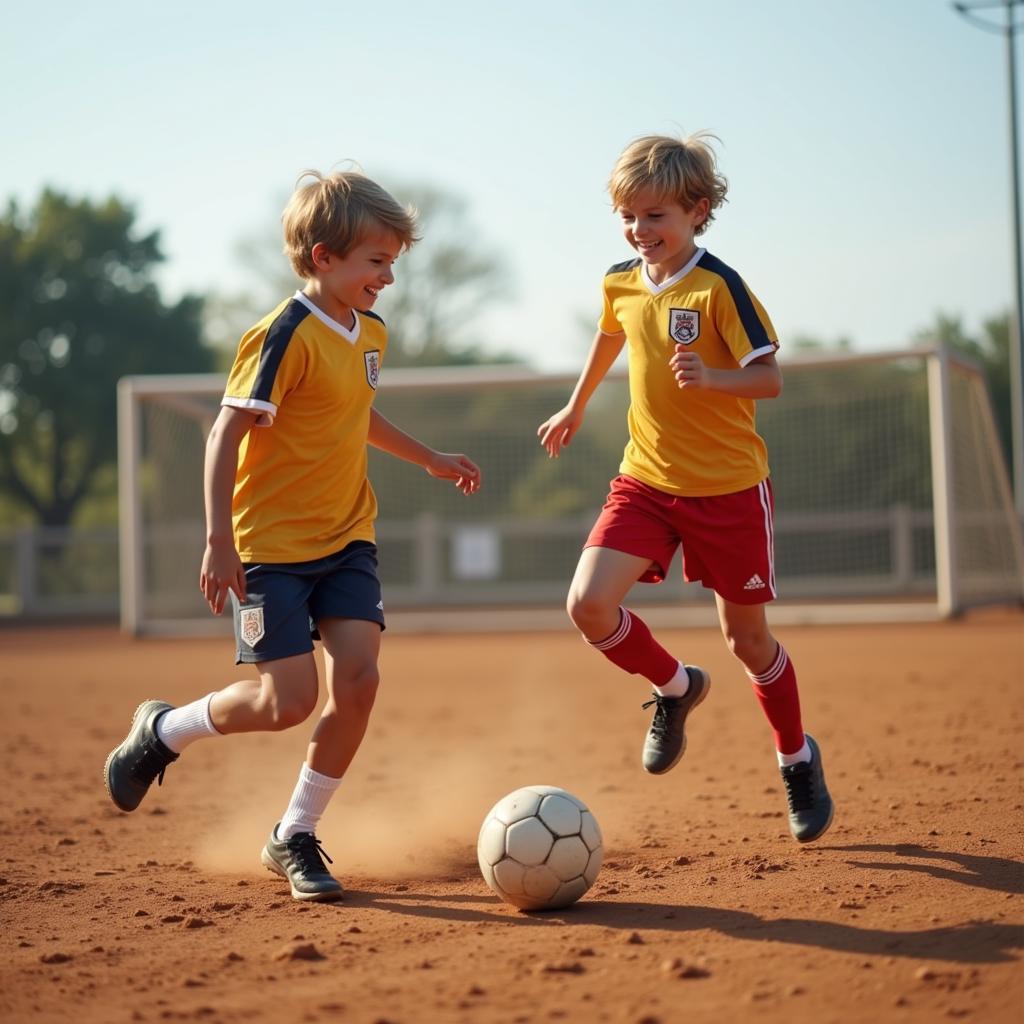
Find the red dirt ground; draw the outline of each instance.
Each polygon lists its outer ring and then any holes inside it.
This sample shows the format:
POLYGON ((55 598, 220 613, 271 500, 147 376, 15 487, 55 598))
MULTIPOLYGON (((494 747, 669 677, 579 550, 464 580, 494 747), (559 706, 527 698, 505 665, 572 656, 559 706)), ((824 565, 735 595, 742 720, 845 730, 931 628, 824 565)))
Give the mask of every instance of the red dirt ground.
POLYGON ((258 862, 260 846, 288 800, 309 729, 196 743, 132 816, 116 811, 105 794, 100 769, 144 697, 190 700, 233 679, 231 641, 129 640, 112 630, 44 629, 0 632, 2 810, 0 1018, 6 1021, 338 1021, 356 1024, 610 1022, 637 1024, 971 1021, 998 1024, 1024 1019, 1024 862, 1021 725, 1024 714, 1024 614, 994 611, 941 625, 778 629, 800 673, 806 724, 822 745, 838 816, 821 843, 801 849, 789 837, 769 733, 745 680, 713 630, 663 631, 672 650, 712 671, 712 696, 692 718, 687 758, 666 777, 647 777, 639 767, 645 688, 608 665, 571 633, 384 637, 382 690, 366 742, 322 824, 321 837, 349 891, 336 905, 300 905, 258 862), (484 813, 502 794, 530 782, 563 786, 587 801, 604 830, 606 862, 596 884, 577 906, 551 915, 526 915, 498 901, 475 869, 475 837, 484 813), (310 943, 319 960, 298 955, 310 943))

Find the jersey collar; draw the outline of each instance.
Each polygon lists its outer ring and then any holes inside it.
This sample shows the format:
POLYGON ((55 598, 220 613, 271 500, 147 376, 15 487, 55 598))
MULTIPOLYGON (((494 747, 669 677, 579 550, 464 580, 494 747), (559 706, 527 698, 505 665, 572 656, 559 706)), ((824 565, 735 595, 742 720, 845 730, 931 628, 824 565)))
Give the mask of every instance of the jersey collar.
POLYGON ((655 295, 659 294, 680 281, 684 277, 694 268, 706 251, 704 248, 698 248, 692 258, 677 272, 669 278, 659 284, 654 282, 650 277, 647 263, 642 264, 641 273, 642 278, 649 291, 655 295))
POLYGON ((323 323, 333 331, 352 344, 358 340, 360 329, 360 320, 358 313, 354 311, 354 327, 350 330, 328 315, 309 299, 301 290, 297 290, 293 298, 300 302, 323 323))

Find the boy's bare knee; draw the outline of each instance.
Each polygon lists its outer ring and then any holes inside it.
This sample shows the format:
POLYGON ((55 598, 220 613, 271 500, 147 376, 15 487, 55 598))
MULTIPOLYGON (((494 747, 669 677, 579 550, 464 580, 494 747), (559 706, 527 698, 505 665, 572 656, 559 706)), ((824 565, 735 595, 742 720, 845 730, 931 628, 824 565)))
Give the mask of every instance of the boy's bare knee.
POLYGON ((316 701, 307 699, 303 696, 274 694, 264 696, 261 702, 260 713, 268 730, 273 731, 283 731, 301 723, 307 719, 315 708, 316 701))
POLYGON ((368 664, 353 675, 335 682, 335 697, 333 703, 344 706, 346 712, 368 714, 374 703, 380 680, 379 671, 376 664, 368 664))
POLYGON ((317 705, 318 685, 315 673, 289 673, 286 677, 264 676, 257 711, 263 721, 265 728, 271 731, 283 731, 301 723, 311 715, 317 705))
POLYGON ((733 656, 743 662, 746 647, 742 639, 734 635, 726 635, 725 639, 728 648, 733 656))
POLYGON ((730 652, 749 669, 754 665, 753 671, 758 671, 768 655, 774 651, 775 642, 769 633, 760 631, 736 631, 723 633, 730 652))
POLYGON ((352 682, 351 689, 354 697, 359 703, 372 706, 380 683, 380 675, 376 664, 371 664, 362 669, 352 682))
POLYGON ((375 694, 380 682, 379 670, 376 664, 370 663, 360 669, 351 681, 352 688, 362 693, 366 693, 375 694))
POLYGON ((567 599, 566 608, 569 617, 581 632, 588 634, 608 616, 610 610, 606 601, 599 597, 585 592, 581 593, 570 592, 567 599))

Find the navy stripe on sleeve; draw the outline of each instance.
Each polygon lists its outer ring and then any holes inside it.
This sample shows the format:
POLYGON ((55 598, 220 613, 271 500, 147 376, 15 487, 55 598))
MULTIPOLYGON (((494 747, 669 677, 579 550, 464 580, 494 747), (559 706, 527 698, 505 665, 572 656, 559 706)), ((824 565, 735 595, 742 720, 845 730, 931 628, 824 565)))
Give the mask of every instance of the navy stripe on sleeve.
POLYGON ((740 320, 754 350, 770 346, 774 347, 775 343, 769 338, 766 330, 756 310, 744 283, 737 272, 706 251, 698 262, 698 266, 722 278, 727 286, 738 313, 740 320))
POLYGON ((379 321, 383 326, 384 322, 383 318, 374 312, 369 310, 359 310, 358 312, 362 315, 373 319, 379 321))
POLYGON ((274 381, 287 347, 300 323, 310 314, 310 309, 297 300, 292 299, 270 325, 262 346, 259 365, 249 398, 270 403, 274 381))
POLYGON ((614 265, 610 267, 605 276, 612 274, 625 272, 636 268, 642 263, 642 259, 638 257, 614 265))

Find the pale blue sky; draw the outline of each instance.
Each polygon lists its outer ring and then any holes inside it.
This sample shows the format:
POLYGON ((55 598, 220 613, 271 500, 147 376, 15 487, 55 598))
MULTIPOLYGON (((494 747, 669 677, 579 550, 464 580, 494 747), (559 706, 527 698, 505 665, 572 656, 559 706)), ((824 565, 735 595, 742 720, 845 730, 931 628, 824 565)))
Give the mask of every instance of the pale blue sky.
POLYGON ((629 256, 603 189, 618 150, 638 134, 710 129, 722 138, 721 165, 730 182, 730 198, 703 243, 742 274, 768 310, 782 336, 849 337, 859 349, 899 346, 941 310, 962 315, 970 328, 1011 305, 1008 144, 1004 52, 1001 38, 970 27, 942 0, 738 0, 625 3, 527 0, 502 6, 457 1, 276 5, 261 0, 160 4, 58 2, 6 4, 0 55, 5 134, 0 193, 30 204, 45 184, 95 198, 113 192, 135 203, 143 227, 161 229, 168 261, 160 280, 171 299, 184 290, 237 289, 247 282, 234 250, 241 237, 265 232, 300 170, 353 160, 378 179, 426 181, 460 194, 468 201, 472 244, 499 253, 509 270, 512 299, 486 316, 486 341, 550 369, 576 369, 585 350, 578 320, 599 315, 601 277, 608 266, 629 256))

